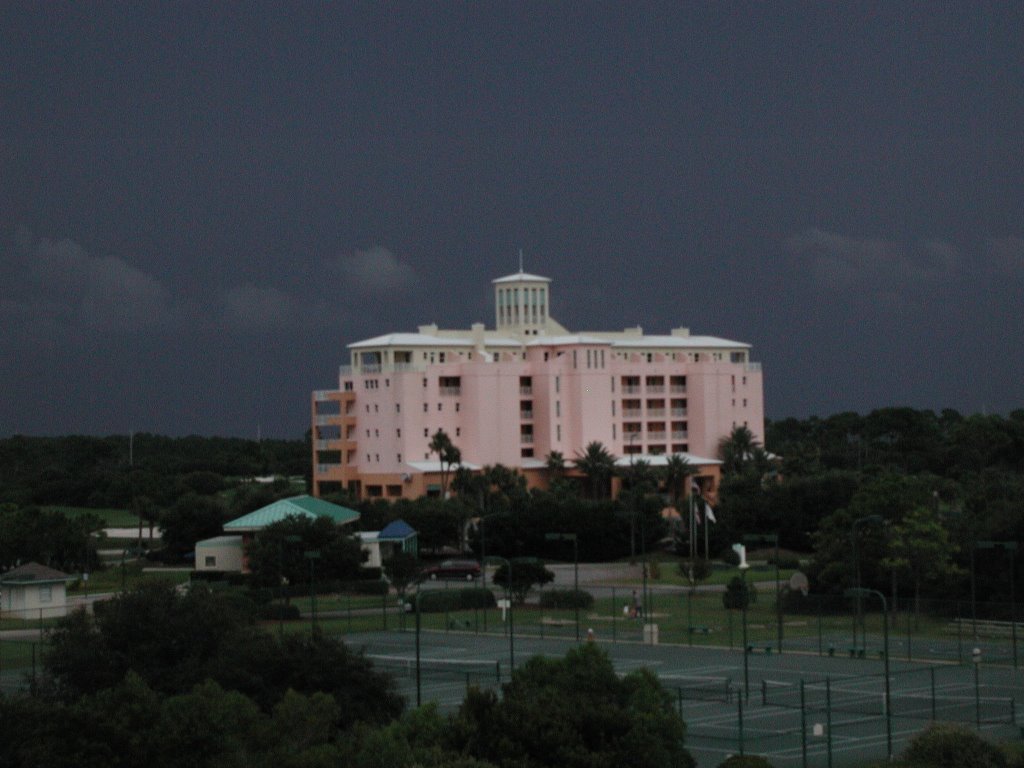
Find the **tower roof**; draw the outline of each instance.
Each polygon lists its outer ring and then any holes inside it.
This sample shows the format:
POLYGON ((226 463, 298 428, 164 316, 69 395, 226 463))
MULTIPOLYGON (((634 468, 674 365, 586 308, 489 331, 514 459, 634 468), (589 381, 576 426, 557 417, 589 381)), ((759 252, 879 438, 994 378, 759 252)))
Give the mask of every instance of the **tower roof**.
POLYGON ((520 271, 520 272, 495 279, 491 283, 498 284, 520 282, 539 282, 550 283, 552 279, 545 277, 531 274, 520 271))

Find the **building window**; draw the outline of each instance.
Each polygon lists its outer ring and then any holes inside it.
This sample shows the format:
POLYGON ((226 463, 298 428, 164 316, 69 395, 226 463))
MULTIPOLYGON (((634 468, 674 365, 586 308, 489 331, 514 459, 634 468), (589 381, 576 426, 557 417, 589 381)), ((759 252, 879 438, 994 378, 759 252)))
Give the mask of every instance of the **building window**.
POLYGON ((556 401, 556 418, 560 418, 561 414, 560 403, 560 401, 556 401))
POLYGON ((461 435, 461 429, 460 427, 456 427, 456 435, 457 437, 461 435))
POLYGON ((439 412, 442 411, 442 403, 439 402, 437 405, 437 409, 439 412))
POLYGON ((400 452, 396 457, 397 462, 400 463, 402 462, 402 455, 400 452))
POLYGON ((401 405, 400 403, 396 403, 396 413, 400 413, 401 411, 401 405))
POLYGON ((555 380, 555 392, 558 393, 560 392, 560 376, 556 375, 555 380))
POLYGON ((460 403, 456 402, 455 405, 455 411, 458 412, 460 411, 460 403))
POLYGON ((562 438, 561 433, 561 428, 560 424, 556 426, 556 440, 560 442, 562 438))
POLYGON ((379 429, 375 429, 374 432, 374 436, 379 438, 379 429))
POLYGON ((375 454, 375 460, 378 464, 380 461, 380 459, 379 454, 375 454))
POLYGON ((379 412, 379 408, 378 404, 375 403, 374 406, 374 413, 379 412))
POLYGON ((424 437, 429 437, 429 428, 424 428, 424 437))
POLYGON ((425 403, 423 405, 423 412, 428 412, 428 405, 429 404, 425 403))
POLYGON ((522 448, 521 451, 521 457, 526 458, 530 458, 534 456, 534 450, 531 448, 522 448))
POLYGON ((209 568, 216 568, 216 556, 205 556, 204 561, 205 566, 209 568))
MULTIPOLYGON (((428 384, 428 380, 427 378, 423 378, 423 388, 427 388, 428 384)), ((426 355, 424 352, 424 357, 426 357, 426 355)))
POLYGON ((52 585, 40 585, 38 594, 40 603, 48 603, 52 602, 52 585))
POLYGON ((397 438, 401 438, 401 430, 402 429, 398 428, 396 430, 396 436, 397 438))

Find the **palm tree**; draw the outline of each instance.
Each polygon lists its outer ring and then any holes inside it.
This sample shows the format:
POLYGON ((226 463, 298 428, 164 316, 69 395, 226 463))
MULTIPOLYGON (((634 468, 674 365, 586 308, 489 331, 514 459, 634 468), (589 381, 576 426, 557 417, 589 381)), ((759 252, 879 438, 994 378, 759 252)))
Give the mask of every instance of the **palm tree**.
POLYGON ((673 454, 667 458, 664 473, 664 477, 666 488, 670 495, 672 506, 678 510, 678 503, 683 491, 686 487, 686 481, 689 476, 696 474, 697 468, 688 461, 683 455, 673 454))
POLYGON ((723 462, 723 472, 728 473, 734 472, 741 473, 746 466, 755 456, 755 451, 761 448, 760 442, 755 439, 753 434, 747 426, 738 426, 733 428, 729 435, 721 439, 718 446, 719 457, 723 462))
POLYGON ((609 452, 601 442, 593 441, 586 446, 583 454, 577 454, 573 464, 588 478, 591 498, 604 498, 608 492, 608 482, 614 472, 615 456, 609 452))
POLYGON ((449 437, 443 430, 439 429, 433 436, 428 447, 430 452, 438 454, 441 470, 441 492, 442 498, 447 498, 447 485, 448 477, 452 467, 461 463, 461 451, 454 445, 449 437))
POLYGON ((561 476, 565 468, 565 459, 563 453, 556 451, 552 451, 547 456, 545 460, 546 469, 551 479, 557 478, 561 476))

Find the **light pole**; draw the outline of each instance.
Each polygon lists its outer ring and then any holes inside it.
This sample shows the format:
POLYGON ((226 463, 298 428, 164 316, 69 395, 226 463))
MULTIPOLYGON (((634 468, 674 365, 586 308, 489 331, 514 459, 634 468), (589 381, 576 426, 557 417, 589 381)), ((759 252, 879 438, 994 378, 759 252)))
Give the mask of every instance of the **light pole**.
POLYGON ((845 590, 844 595, 854 597, 858 599, 875 595, 879 598, 882 604, 884 656, 885 692, 885 703, 887 738, 887 757, 891 761, 892 755, 891 693, 890 686, 889 660, 888 606, 885 596, 877 590, 861 588, 845 590))
POLYGON ((741 608, 742 610, 742 634, 744 669, 744 698, 749 702, 749 656, 750 650, 748 646, 747 613, 747 604, 749 599, 747 585, 747 571, 750 566, 743 557, 739 566, 741 572, 742 584, 741 608))
POLYGON ((309 550, 304 552, 305 558, 309 560, 310 572, 310 591, 312 618, 312 630, 314 633, 318 630, 317 623, 314 566, 315 561, 321 557, 321 552, 318 550, 309 550))
POLYGON ((514 657, 514 621, 512 591, 512 581, 513 573, 511 561, 503 557, 497 556, 492 556, 486 559, 489 562, 501 563, 505 565, 507 570, 506 593, 508 604, 508 618, 509 638, 510 660, 510 666, 513 672, 515 668, 514 657))
POLYGON ((1018 664, 1017 653, 1017 647, 1015 605, 1015 561, 1018 544, 1014 541, 978 541, 975 545, 975 549, 1000 549, 1009 553, 1010 569, 1010 591, 1011 613, 1011 636, 1013 663, 1015 670, 1018 664))
MULTIPOLYGON (((498 516, 503 513, 498 512, 487 515, 480 516, 481 554, 481 573, 482 585, 486 590, 487 586, 487 576, 486 567, 487 561, 486 548, 485 521, 498 516)), ((484 616, 484 632, 487 633, 487 611, 486 606, 483 612, 484 616)))
POLYGON ((417 586, 415 598, 415 667, 416 679, 417 707, 421 707, 421 659, 420 642, 421 624, 420 599, 422 594, 420 582, 417 582, 417 586))
POLYGON ((287 599, 285 588, 287 581, 284 574, 284 553, 286 545, 301 542, 301 537, 297 535, 285 535, 280 540, 278 552, 279 558, 279 575, 280 597, 282 601, 282 605, 279 614, 279 637, 283 639, 284 629, 284 603, 287 599))
POLYGON ((578 551, 578 538, 576 533, 545 533, 545 539, 549 541, 572 541, 574 553, 574 582, 575 630, 577 643, 580 642, 579 589, 578 574, 578 566, 579 562, 578 551))
POLYGON ((778 534, 750 534, 743 537, 744 544, 751 543, 766 543, 774 545, 775 572, 775 597, 777 620, 777 649, 780 654, 782 652, 783 636, 783 617, 781 605, 779 552, 778 534))
MULTIPOLYGON (((874 514, 861 517, 854 520, 851 526, 851 536, 855 573, 855 590, 861 590, 861 573, 859 557, 857 527, 867 523, 880 524, 884 522, 880 515, 874 514)), ((864 631, 861 609, 861 599, 858 595, 855 602, 856 607, 853 625, 853 649, 857 648, 857 624, 861 623, 862 635, 864 631)), ((866 636, 864 642, 866 643, 866 636)))

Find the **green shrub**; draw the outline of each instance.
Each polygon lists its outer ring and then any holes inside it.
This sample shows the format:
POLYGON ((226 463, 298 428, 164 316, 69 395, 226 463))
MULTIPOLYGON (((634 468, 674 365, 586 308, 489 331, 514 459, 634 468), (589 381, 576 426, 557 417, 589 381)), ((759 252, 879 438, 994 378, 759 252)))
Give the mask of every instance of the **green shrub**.
MULTIPOLYGON (((422 592, 420 599, 420 613, 429 613, 452 612, 463 610, 484 609, 493 607, 497 604, 493 594, 489 589, 468 587, 458 590, 431 590, 422 592)), ((409 604, 415 608, 415 602, 411 600, 409 604)))
MULTIPOLYGON (((779 569, 789 569, 798 570, 800 567, 800 558, 798 553, 789 550, 781 549, 778 551, 779 569)), ((768 553, 767 562, 774 567, 775 561, 775 553, 774 549, 768 553)))
POLYGON ((389 584, 383 580, 359 580, 359 581, 343 583, 341 591, 357 595, 386 595, 389 591, 389 584))
POLYGON ((299 608, 293 604, 269 603, 260 606, 259 613, 259 618, 266 621, 297 620, 301 618, 299 608))
POLYGON ((583 590, 561 589, 554 589, 541 592, 540 597, 540 608, 557 609, 570 609, 574 608, 589 609, 594 606, 594 598, 592 594, 583 590))
POLYGON ((1006 756, 994 745, 982 738, 969 728, 953 724, 935 724, 927 728, 912 738, 902 757, 909 765, 922 768, 1006 768, 1007 764, 1006 756))
MULTIPOLYGON (((710 561, 703 558, 697 558, 693 560, 693 575, 696 582, 703 581, 710 577, 713 569, 710 561)), ((678 570, 680 575, 688 579, 690 574, 690 561, 689 558, 679 561, 678 570)))
POLYGON ((718 768, 773 768, 770 762, 764 757, 753 755, 746 755, 742 756, 736 755, 732 755, 719 764, 718 768))
POLYGON ((726 586, 726 590, 723 594, 723 604, 726 609, 734 610, 744 608, 756 603, 757 597, 757 589, 754 583, 746 581, 739 576, 734 576, 726 586), (746 593, 744 597, 744 584, 746 588, 746 593))

